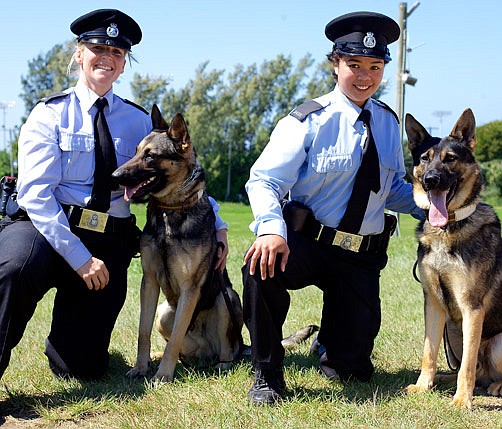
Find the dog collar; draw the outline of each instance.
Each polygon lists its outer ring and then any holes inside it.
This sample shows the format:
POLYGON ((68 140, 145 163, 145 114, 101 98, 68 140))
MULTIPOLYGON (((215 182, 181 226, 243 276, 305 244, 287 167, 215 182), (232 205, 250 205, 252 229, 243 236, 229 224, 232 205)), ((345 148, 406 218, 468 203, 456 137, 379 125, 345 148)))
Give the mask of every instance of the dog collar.
POLYGON ((463 220, 470 216, 475 211, 477 207, 477 203, 473 203, 469 205, 453 211, 452 212, 448 212, 448 222, 459 222, 457 221, 463 220))
POLYGON ((158 206, 163 209, 174 210, 186 209, 190 208, 195 205, 197 201, 201 198, 204 192, 204 189, 200 189, 195 193, 193 194, 182 202, 181 204, 177 205, 172 205, 172 206, 159 203, 158 206))

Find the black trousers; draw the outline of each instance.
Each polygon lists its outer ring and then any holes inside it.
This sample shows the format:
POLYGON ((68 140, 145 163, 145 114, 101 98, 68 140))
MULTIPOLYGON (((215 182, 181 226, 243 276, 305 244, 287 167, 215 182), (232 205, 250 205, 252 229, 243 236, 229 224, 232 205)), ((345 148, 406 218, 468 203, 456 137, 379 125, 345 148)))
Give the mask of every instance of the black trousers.
POLYGON ((18 220, 5 226, 0 233, 0 378, 8 366, 12 350, 20 341, 38 303, 50 288, 57 288, 53 309, 51 329, 48 338, 48 345, 45 352, 51 365, 64 369, 63 373, 85 379, 98 378, 104 374, 108 366, 109 357, 108 350, 112 330, 126 297, 127 283, 127 270, 131 260, 131 252, 128 233, 124 232, 99 233, 78 228, 74 231, 94 256, 104 261, 110 273, 110 283, 100 291, 90 291, 78 275, 50 245, 28 220, 18 220))
POLYGON ((281 272, 277 262, 274 278, 262 281, 258 269, 253 277, 249 273, 249 264, 243 267, 243 301, 244 321, 250 333, 253 365, 260 369, 272 369, 281 367, 285 353, 280 341, 283 337, 282 327, 290 307, 290 296, 288 290, 300 289, 309 285, 315 285, 323 291, 323 305, 320 330, 318 334, 318 341, 326 347, 327 360, 324 364, 335 369, 343 381, 353 377, 365 382, 373 375, 374 368, 370 358, 381 323, 381 315, 379 293, 379 283, 380 271, 387 262, 387 254, 356 253, 334 246, 325 245, 292 230, 288 230, 288 244, 290 252, 285 272, 281 272))

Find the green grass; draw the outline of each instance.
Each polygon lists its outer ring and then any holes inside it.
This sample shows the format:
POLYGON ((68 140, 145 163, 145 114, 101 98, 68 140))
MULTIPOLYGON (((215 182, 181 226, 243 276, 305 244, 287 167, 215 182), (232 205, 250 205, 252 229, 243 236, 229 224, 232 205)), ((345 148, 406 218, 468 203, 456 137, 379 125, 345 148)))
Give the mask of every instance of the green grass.
MULTIPOLYGON (((326 380, 318 373, 316 360, 308 354, 309 343, 286 354, 285 373, 288 389, 285 400, 278 407, 253 407, 246 402, 246 394, 252 382, 252 370, 249 361, 241 361, 225 372, 188 370, 179 365, 172 384, 155 384, 148 381, 130 381, 123 376, 135 362, 139 308, 139 287, 141 276, 140 260, 134 260, 130 269, 129 290, 125 306, 118 319, 110 348, 112 355, 109 375, 101 382, 83 383, 75 380, 61 381, 52 377, 43 354, 44 339, 49 331, 53 293, 48 294, 39 305, 22 341, 14 351, 10 365, 0 383, 0 414, 8 422, 23 427, 50 428, 258 428, 269 427, 285 429, 294 428, 488 428, 502 427, 502 399, 484 396, 483 390, 476 390, 473 411, 458 409, 450 404, 454 390, 453 385, 439 385, 432 392, 421 395, 404 395, 401 390, 416 379, 420 367, 423 336, 423 298, 420 284, 413 279, 412 268, 417 247, 413 233, 416 223, 410 216, 400 216, 400 237, 391 239, 388 265, 381 275, 382 327, 376 341, 373 358, 377 370, 371 382, 343 384, 326 380)), ((229 274, 236 290, 242 295, 240 272, 243 254, 254 238, 248 228, 251 215, 249 207, 240 204, 222 203, 221 215, 230 225, 229 241, 231 254, 228 261, 229 274)), ((319 324, 322 296, 315 286, 292 292, 292 305, 285 327, 286 334, 311 323, 319 324)), ((154 331, 152 352, 161 351, 164 345, 158 333, 154 331)), ((144 206, 134 206, 139 222, 144 222, 144 206)), ((440 370, 447 371, 445 359, 441 351, 440 370)), ((249 341, 246 329, 243 336, 249 341)))

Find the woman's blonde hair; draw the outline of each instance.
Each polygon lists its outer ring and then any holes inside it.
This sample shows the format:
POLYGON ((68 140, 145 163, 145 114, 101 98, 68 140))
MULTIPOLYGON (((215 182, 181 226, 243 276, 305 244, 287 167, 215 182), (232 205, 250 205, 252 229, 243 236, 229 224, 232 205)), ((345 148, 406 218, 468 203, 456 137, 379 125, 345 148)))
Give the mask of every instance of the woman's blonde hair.
MULTIPOLYGON (((69 63, 67 67, 67 75, 70 76, 73 74, 76 74, 78 78, 78 74, 79 70, 77 67, 74 67, 75 63, 75 54, 78 52, 83 50, 86 44, 86 43, 82 42, 78 42, 72 55, 69 63)), ((127 51, 127 56, 129 61, 128 61, 131 67, 132 67, 132 61, 137 62, 137 61, 132 54, 131 51, 127 51)))

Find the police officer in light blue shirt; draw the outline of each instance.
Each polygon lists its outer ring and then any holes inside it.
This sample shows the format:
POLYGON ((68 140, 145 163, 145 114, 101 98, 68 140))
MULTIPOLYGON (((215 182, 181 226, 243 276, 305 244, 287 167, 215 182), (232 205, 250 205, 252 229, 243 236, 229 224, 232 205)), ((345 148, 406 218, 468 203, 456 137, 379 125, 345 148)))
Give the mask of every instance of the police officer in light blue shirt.
MULTIPOLYGON (((104 150, 100 142, 109 142, 111 157, 102 156, 113 165, 120 166, 135 154, 136 146, 151 131, 151 121, 146 111, 114 94, 112 86, 123 71, 132 46, 140 42, 142 35, 140 27, 131 17, 116 9, 99 9, 74 20, 70 27, 77 36, 77 47, 72 59, 79 67, 79 78, 75 87, 45 98, 35 106, 21 130, 19 141, 19 171, 17 202, 20 208, 2 220, 0 238, 0 378, 8 365, 12 349, 20 340, 38 302, 50 288, 56 287, 52 324, 45 350, 52 371, 59 376, 74 376, 84 379, 102 377, 108 366, 108 349, 112 330, 126 297, 128 267, 132 257, 139 249, 139 236, 135 221, 123 196, 124 188, 113 189, 110 175, 101 170, 106 166, 97 156, 104 150), (99 125, 109 139, 97 132, 99 102, 106 122, 99 125), (105 205, 93 203, 104 195, 105 205)), ((227 245, 226 233, 227 225, 217 216, 218 240, 227 245)), ((220 249, 218 264, 224 266, 228 248, 220 249)), ((218 211, 218 205, 212 200, 214 211, 218 211)))
POLYGON ((380 325, 379 276, 387 260, 386 249, 390 235, 395 225, 395 218, 385 214, 385 209, 422 216, 423 212, 414 204, 411 186, 403 181, 405 171, 397 117, 387 105, 371 98, 381 83, 385 65, 390 59, 388 45, 399 38, 400 30, 396 22, 385 15, 367 12, 355 12, 335 19, 326 26, 326 36, 335 44, 328 58, 332 63, 337 84, 332 92, 303 104, 278 122, 265 149, 253 166, 246 187, 254 216, 250 228, 258 236, 244 257, 243 278, 244 320, 250 332, 255 379, 247 397, 254 403, 273 404, 280 399, 285 388, 282 366, 285 351, 281 344, 282 329, 289 307, 289 290, 316 284, 323 292, 323 307, 320 331, 313 348, 319 352, 321 372, 329 378, 347 380, 354 378, 367 381, 374 371, 370 356, 380 325))

